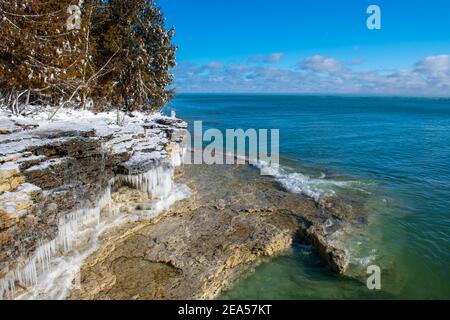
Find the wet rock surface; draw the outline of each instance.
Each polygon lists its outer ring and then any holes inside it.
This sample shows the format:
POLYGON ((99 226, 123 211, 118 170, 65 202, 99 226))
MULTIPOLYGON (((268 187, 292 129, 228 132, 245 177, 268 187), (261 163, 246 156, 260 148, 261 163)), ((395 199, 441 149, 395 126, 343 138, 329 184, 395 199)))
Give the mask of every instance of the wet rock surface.
MULTIPOLYGON (((319 204, 309 198, 286 192, 270 177, 260 175, 258 170, 246 165, 238 166, 219 165, 215 166, 190 165, 183 168, 184 174, 179 176, 178 181, 188 185, 193 192, 193 196, 174 205, 171 210, 151 221, 123 226, 105 233, 101 249, 87 259, 81 270, 79 282, 69 295, 69 299, 211 299, 230 286, 263 259, 280 253, 291 246, 293 241, 302 241, 313 245, 336 272, 344 273, 347 263, 347 254, 339 239, 343 231, 361 218, 352 211, 341 210, 341 205, 330 202, 319 204)), ((116 206, 139 209, 139 203, 145 202, 133 190, 120 189, 113 196, 117 201, 116 206)))

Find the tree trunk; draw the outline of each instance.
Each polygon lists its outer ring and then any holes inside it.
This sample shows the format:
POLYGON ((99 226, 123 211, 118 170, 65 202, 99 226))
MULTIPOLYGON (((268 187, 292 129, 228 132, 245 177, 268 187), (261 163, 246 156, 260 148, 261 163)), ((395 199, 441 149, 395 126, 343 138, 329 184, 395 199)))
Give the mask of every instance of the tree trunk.
POLYGON ((25 111, 29 110, 28 109, 28 108, 30 101, 31 90, 29 89, 28 89, 26 101, 25 106, 25 111))
POLYGON ((14 112, 17 117, 19 114, 19 94, 17 91, 15 94, 14 102, 13 106, 14 105, 13 109, 14 111, 13 110, 13 114, 14 112))

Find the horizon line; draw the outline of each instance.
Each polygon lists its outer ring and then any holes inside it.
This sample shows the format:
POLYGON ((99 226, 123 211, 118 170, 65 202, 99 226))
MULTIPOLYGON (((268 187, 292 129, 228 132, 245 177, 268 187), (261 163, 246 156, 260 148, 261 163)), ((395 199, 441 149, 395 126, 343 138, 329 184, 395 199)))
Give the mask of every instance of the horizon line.
POLYGON ((434 99, 442 99, 446 100, 450 99, 450 95, 448 96, 419 95, 383 94, 378 95, 374 94, 348 93, 306 93, 284 92, 202 92, 176 92, 174 96, 186 94, 219 95, 261 95, 268 96, 272 95, 287 96, 299 96, 322 97, 341 97, 380 98, 407 98, 434 99))

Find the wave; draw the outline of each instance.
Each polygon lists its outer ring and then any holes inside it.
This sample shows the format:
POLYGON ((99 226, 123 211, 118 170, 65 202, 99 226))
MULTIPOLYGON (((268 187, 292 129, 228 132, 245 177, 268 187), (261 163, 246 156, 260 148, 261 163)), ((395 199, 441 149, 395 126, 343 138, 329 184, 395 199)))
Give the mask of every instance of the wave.
POLYGON ((287 191, 304 195, 312 198, 317 202, 324 199, 335 196, 337 188, 346 188, 358 183, 358 181, 341 181, 328 179, 325 173, 321 173, 320 177, 316 178, 307 175, 296 171, 288 167, 274 168, 265 162, 259 160, 256 167, 260 169, 262 174, 273 176, 283 188, 287 191))
MULTIPOLYGON (((222 157, 229 156, 231 155, 236 160, 241 160, 259 169, 262 175, 270 176, 274 177, 277 181, 286 191, 294 193, 302 194, 311 198, 318 202, 327 198, 336 196, 336 190, 340 188, 346 188, 351 187, 365 193, 371 193, 355 186, 362 183, 360 181, 354 180, 341 181, 337 180, 329 179, 325 173, 321 172, 319 177, 312 177, 297 171, 287 166, 272 165, 262 160, 249 161, 248 155, 243 156, 232 153, 222 153, 216 150, 215 152, 222 157)), ((185 151, 185 158, 183 163, 192 163, 192 159, 188 157, 190 156, 195 152, 193 148, 188 147, 185 151)))

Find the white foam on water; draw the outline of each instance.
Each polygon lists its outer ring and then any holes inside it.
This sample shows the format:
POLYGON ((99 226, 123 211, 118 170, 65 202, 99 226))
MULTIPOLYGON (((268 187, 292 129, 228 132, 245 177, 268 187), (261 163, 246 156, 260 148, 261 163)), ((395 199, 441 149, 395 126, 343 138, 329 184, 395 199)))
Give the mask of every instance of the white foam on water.
POLYGON ((307 175, 297 172, 291 172, 285 168, 274 168, 261 161, 259 161, 257 166, 263 174, 275 177, 282 187, 288 191, 294 193, 302 194, 312 198, 316 201, 329 197, 335 196, 336 192, 334 189, 337 187, 348 187, 356 182, 352 181, 339 181, 328 179, 326 179, 326 175, 322 174, 320 178, 313 178, 307 175))
POLYGON ((363 266, 369 266, 372 262, 376 261, 377 257, 374 253, 373 255, 370 255, 362 257, 357 258, 355 257, 351 257, 351 262, 359 264, 363 266))
MULTIPOLYGON (((316 201, 326 198, 336 196, 335 188, 339 188, 350 187, 355 188, 355 185, 359 183, 358 181, 340 181, 329 179, 325 173, 321 173, 319 178, 314 178, 302 173, 294 171, 287 167, 282 167, 277 163, 270 163, 260 160, 255 160, 256 164, 251 164, 255 167, 259 169, 262 175, 273 176, 280 184, 283 188, 290 192, 304 195, 312 198, 316 201)), ((231 154, 237 159, 246 161, 249 157, 231 154)), ((362 189, 357 189, 367 193, 369 193, 362 189)))
MULTIPOLYGON (((190 196, 191 192, 187 186, 175 184, 173 180, 174 169, 172 165, 160 165, 143 174, 127 176, 123 175, 112 179, 103 195, 98 199, 94 207, 77 210, 66 215, 59 222, 58 234, 56 238, 39 246, 32 257, 25 263, 7 274, 4 278, 0 279, 0 300, 7 299, 64 299, 74 285, 74 281, 79 273, 84 261, 99 248, 100 243, 99 236, 107 229, 131 221, 143 220, 156 217, 162 212, 169 209, 175 202, 190 196), (151 209, 142 215, 121 213, 118 208, 113 208, 111 204, 111 190, 113 185, 120 182, 125 182, 146 193, 153 199, 151 209), (22 290, 16 290, 18 285, 22 290)), ((185 151, 181 150, 173 153, 171 163, 182 164, 183 155, 179 154, 185 151)))

